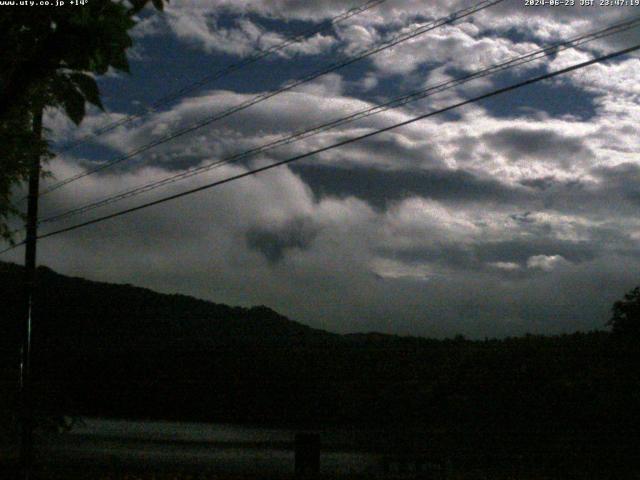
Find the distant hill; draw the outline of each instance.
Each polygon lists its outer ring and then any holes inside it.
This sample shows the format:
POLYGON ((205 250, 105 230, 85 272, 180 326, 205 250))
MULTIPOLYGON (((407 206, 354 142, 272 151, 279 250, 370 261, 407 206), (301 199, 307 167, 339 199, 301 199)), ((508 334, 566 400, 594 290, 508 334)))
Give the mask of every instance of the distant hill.
MULTIPOLYGON (((467 457, 481 455, 485 458, 522 458, 542 448, 564 461, 567 452, 581 451, 589 459, 597 452, 607 459, 626 445, 629 438, 636 438, 640 419, 637 393, 640 386, 640 358, 636 343, 617 344, 606 331, 547 337, 531 335, 500 340, 472 341, 462 338, 439 340, 372 333, 340 335, 304 326, 266 307, 242 308, 213 303, 182 295, 168 295, 129 285, 119 285, 63 276, 41 266, 33 336, 33 367, 38 411, 129 418, 150 418, 296 426, 300 428, 334 425, 357 425, 386 430, 385 436, 372 435, 367 440, 383 449, 438 448, 467 457)), ((22 267, 0 262, 0 383, 15 385, 20 346, 18 324, 22 287, 22 267)), ((0 390, 0 405, 10 401, 10 389, 0 390)))
MULTIPOLYGON (((190 348, 207 348, 215 345, 245 343, 274 344, 323 344, 342 341, 342 336, 309 327, 293 321, 264 306, 248 308, 232 307, 178 294, 163 294, 127 284, 114 284, 61 275, 46 267, 38 267, 38 295, 36 303, 34 330, 34 341, 60 345, 68 341, 74 348, 89 349, 128 350, 151 349, 184 346, 190 348)), ((0 262, 0 311, 6 312, 2 323, 5 340, 18 334, 11 320, 18 317, 21 299, 23 267, 13 264, 0 262)))

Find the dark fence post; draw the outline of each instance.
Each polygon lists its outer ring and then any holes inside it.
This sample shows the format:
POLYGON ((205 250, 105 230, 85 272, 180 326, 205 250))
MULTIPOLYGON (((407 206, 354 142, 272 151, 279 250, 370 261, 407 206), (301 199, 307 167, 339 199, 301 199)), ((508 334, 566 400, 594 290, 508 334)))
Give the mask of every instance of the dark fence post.
POLYGON ((320 438, 319 434, 309 433, 299 433, 295 435, 295 475, 315 474, 319 474, 320 464, 320 438))

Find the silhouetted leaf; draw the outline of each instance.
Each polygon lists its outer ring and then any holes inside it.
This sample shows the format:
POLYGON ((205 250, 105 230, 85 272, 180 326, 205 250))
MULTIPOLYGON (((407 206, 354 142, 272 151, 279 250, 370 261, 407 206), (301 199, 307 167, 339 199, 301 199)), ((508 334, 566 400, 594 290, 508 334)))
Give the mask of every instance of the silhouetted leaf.
POLYGON ((104 108, 100 99, 98 86, 94 78, 88 75, 79 73, 76 73, 69 75, 78 88, 82 93, 87 101, 103 110, 104 108))
POLYGON ((0 237, 10 238, 11 232, 8 226, 8 218, 19 212, 11 203, 9 194, 13 185, 27 178, 30 163, 35 155, 43 159, 51 156, 47 142, 34 140, 31 134, 31 112, 39 102, 48 107, 62 108, 75 124, 80 123, 85 114, 85 100, 102 108, 96 82, 88 74, 104 75, 111 67, 129 73, 126 51, 133 43, 128 31, 136 24, 134 14, 151 4, 162 11, 165 1, 154 0, 104 1, 91 0, 83 8, 35 9, 22 8, 4 9, 0 18, 0 91, 0 144, 2 148, 2 168, 0 172, 0 237))
POLYGON ((65 91, 62 101, 63 106, 66 113, 73 122, 77 125, 79 125, 84 117, 85 113, 85 98, 81 93, 74 88, 70 88, 65 91))
POLYGON ((120 51, 115 54, 112 60, 111 64, 116 68, 125 72, 130 73, 130 70, 128 60, 124 51, 120 51))

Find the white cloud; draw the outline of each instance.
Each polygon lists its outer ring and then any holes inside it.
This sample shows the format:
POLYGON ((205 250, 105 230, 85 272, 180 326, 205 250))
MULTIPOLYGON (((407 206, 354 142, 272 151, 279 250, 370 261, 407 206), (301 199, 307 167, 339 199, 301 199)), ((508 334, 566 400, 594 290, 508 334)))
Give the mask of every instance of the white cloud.
MULTIPOLYGON (((442 27, 404 42, 393 48, 376 55, 373 59, 374 65, 384 74, 407 74, 413 72, 421 65, 429 63, 446 63, 448 68, 464 69, 468 71, 483 68, 530 52, 539 48, 537 44, 530 42, 516 43, 506 38, 495 38, 479 35, 478 30, 471 27, 466 24, 442 27)), ((415 24, 404 28, 403 32, 408 32, 419 25, 415 24)), ((536 67, 536 62, 526 65, 526 68, 536 67)))
POLYGON ((516 271, 521 269, 521 266, 519 264, 512 262, 490 262, 487 264, 491 267, 507 271, 516 271))
POLYGON ((347 56, 356 55, 370 49, 375 45, 380 42, 380 36, 376 30, 371 26, 352 24, 342 26, 338 25, 337 30, 337 35, 340 41, 344 43, 343 51, 347 56))
POLYGON ((374 258, 371 263, 371 268, 374 273, 382 278, 394 280, 405 279, 421 281, 427 281, 432 277, 439 274, 434 272, 432 267, 425 265, 409 265, 405 263, 395 261, 385 258, 374 258))
MULTIPOLYGON (((558 330, 599 325, 613 298, 634 281, 640 261, 638 249, 637 193, 640 177, 634 169, 640 141, 635 133, 640 114, 635 78, 640 66, 634 58, 586 69, 562 80, 594 96, 594 115, 589 118, 522 109, 501 117, 479 103, 458 111, 456 117, 435 117, 308 159, 305 164, 345 170, 353 190, 334 195, 321 177, 313 191, 294 170, 283 168, 41 242, 41 261, 63 272, 192 294, 230 304, 266 304, 314 326, 343 331, 379 329, 396 332, 446 335, 461 332, 486 335, 558 330), (397 171, 417 176, 437 172, 441 179, 416 192, 415 185, 392 183, 397 171), (554 315, 562 304, 564 325, 547 324, 537 315, 551 303, 554 315), (383 172, 384 185, 371 184, 360 172, 383 172), (369 196, 396 188, 391 200, 374 204, 369 196)), ((614 14, 598 10, 525 10, 516 2, 505 2, 461 23, 431 33, 364 63, 359 78, 329 75, 159 147, 109 173, 88 177, 42 199, 44 216, 122 190, 277 139, 281 135, 335 119, 374 105, 359 97, 358 84, 380 99, 389 95, 384 84, 387 73, 405 74, 393 95, 427 82, 414 74, 420 65, 429 64, 428 83, 445 81, 454 75, 448 67, 471 69, 529 51, 539 44, 606 24, 614 14), (516 41, 506 33, 514 27, 524 40, 516 41)), ((165 20, 176 38, 204 50, 242 56, 256 48, 277 44, 285 36, 265 28, 254 15, 319 21, 348 7, 344 2, 238 1, 185 1, 172 1, 165 20), (219 23, 221 10, 250 15, 219 23)), ((428 17, 445 14, 465 2, 396 1, 338 27, 335 34, 317 35, 286 53, 315 54, 334 49, 348 52, 362 49, 428 17)), ((142 121, 101 137, 104 146, 123 152, 252 98, 252 94, 220 89, 191 96, 142 121)), ((459 89, 313 137, 252 159, 257 166, 407 120, 412 116, 492 88, 487 79, 467 89, 459 89)), ((246 171, 246 164, 228 165, 105 210, 110 211, 246 171)), ((77 130, 59 113, 49 113, 46 119, 53 139, 82 135, 106 120, 92 112, 77 130)), ((78 154, 54 160, 50 167, 60 180, 77 172, 89 161, 78 154)), ((589 58, 595 53, 571 50, 558 55, 548 66, 552 70, 589 58)), ((164 23, 141 25, 140 36, 161 34, 164 23)), ((112 113, 108 120, 120 120, 125 114, 112 113)))
MULTIPOLYGON (((180 39, 185 41, 210 53, 215 52, 222 53, 244 57, 282 44, 288 39, 275 31, 268 31, 257 24, 246 18, 237 19, 231 27, 221 27, 218 23, 218 19, 214 11, 209 13, 196 9, 168 9, 166 19, 169 29, 180 39)), ((296 42, 279 51, 277 55, 286 56, 295 54, 316 55, 330 50, 335 44, 336 40, 332 35, 319 32, 301 41, 296 42)))
POLYGON ((527 267, 533 269, 539 269, 545 271, 552 271, 566 263, 566 260, 560 255, 538 255, 530 257, 527 261, 527 267))

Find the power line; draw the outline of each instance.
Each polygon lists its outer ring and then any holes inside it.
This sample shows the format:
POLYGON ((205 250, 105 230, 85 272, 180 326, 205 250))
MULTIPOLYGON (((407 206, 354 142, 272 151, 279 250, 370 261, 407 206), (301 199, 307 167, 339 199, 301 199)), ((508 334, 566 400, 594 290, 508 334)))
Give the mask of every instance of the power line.
POLYGON ((323 22, 318 26, 304 31, 286 40, 267 49, 258 51, 241 61, 228 66, 185 86, 177 91, 168 94, 155 101, 145 110, 127 116, 119 120, 109 123, 78 139, 62 146, 58 151, 65 152, 85 143, 91 139, 98 137, 128 123, 144 117, 162 107, 206 85, 270 56, 275 53, 282 51, 288 47, 327 29, 331 26, 372 9, 388 0, 370 0, 361 5, 350 9, 330 19, 323 22))
POLYGON ((116 159, 107 162, 81 173, 72 176, 62 180, 49 187, 40 193, 41 196, 52 192, 68 184, 127 160, 148 150, 234 114, 289 90, 359 61, 423 34, 466 17, 497 4, 501 3, 505 0, 483 0, 474 6, 460 10, 440 19, 421 26, 402 34, 397 35, 387 42, 344 61, 333 64, 326 68, 312 73, 289 83, 277 90, 258 95, 220 113, 216 114, 196 123, 141 146, 116 159))
MULTIPOLYGON (((402 127, 433 116, 440 114, 474 103, 515 90, 522 87, 546 80, 602 62, 640 49, 640 43, 630 47, 552 72, 504 87, 440 109, 417 116, 405 121, 324 147, 277 162, 195 188, 110 214, 47 233, 37 237, 42 239, 81 228, 176 199, 218 186, 297 161, 337 148, 372 137, 376 135, 402 127)), ((22 245, 18 244, 9 249, 22 245)))
POLYGON ((414 102, 474 80, 505 71, 534 61, 569 48, 574 48, 589 42, 626 31, 640 24, 640 16, 631 20, 613 25, 606 28, 578 36, 566 41, 548 46, 471 73, 460 78, 447 81, 393 99, 389 101, 323 124, 285 136, 257 147, 238 153, 226 158, 190 169, 104 198, 45 218, 39 222, 40 224, 58 221, 87 212, 106 205, 150 191, 205 172, 215 168, 271 150, 277 147, 290 144, 345 124, 414 102))
POLYGON ((12 245, 2 250, 0 250, 0 255, 1 255, 8 252, 25 244, 24 240, 20 242, 12 245))
MULTIPOLYGON (((85 143, 92 138, 96 138, 117 128, 138 119, 143 118, 160 107, 186 95, 205 85, 230 74, 244 67, 256 62, 288 47, 314 34, 324 30, 331 26, 376 7, 389 0, 370 0, 366 2, 324 22, 320 26, 308 30, 265 50, 257 52, 253 55, 237 63, 224 68, 193 83, 173 93, 161 98, 152 104, 147 111, 135 113, 98 129, 91 133, 84 136, 76 141, 66 144, 57 151, 60 153, 65 152, 85 143)), ((40 193, 41 196, 62 186, 67 183, 63 180, 40 193)), ((126 160, 126 158, 118 158, 107 166, 126 160)), ((83 175, 77 178, 68 178, 69 183, 83 177, 83 175)), ((142 151, 134 152, 132 156, 143 152, 142 151)), ((88 175, 95 172, 84 172, 88 175)), ((24 201, 27 197, 23 197, 20 201, 24 201)), ((94 171, 101 171, 100 167, 94 171)))

